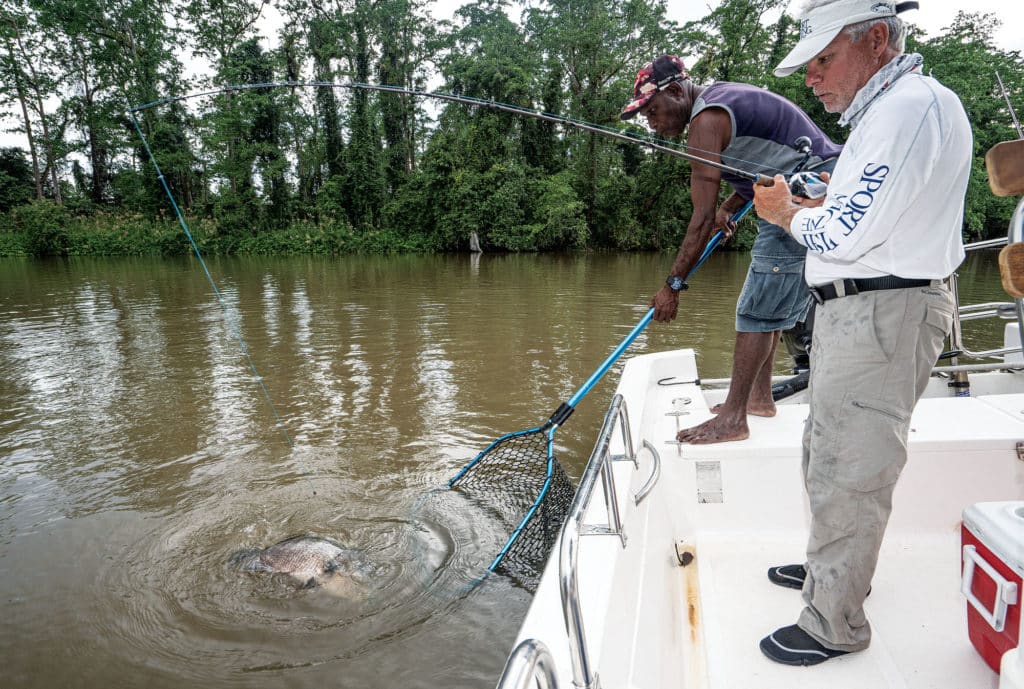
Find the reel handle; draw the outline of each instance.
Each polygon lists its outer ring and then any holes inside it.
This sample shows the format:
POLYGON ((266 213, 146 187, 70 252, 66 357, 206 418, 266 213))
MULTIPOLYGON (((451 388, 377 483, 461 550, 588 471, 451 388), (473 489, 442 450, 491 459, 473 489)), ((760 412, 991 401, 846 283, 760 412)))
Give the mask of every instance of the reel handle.
POLYGON ((827 192, 827 184, 818 173, 810 171, 803 171, 796 173, 789 178, 788 182, 791 194, 810 199, 815 199, 825 196, 827 192))
MULTIPOLYGON (((821 198, 827 194, 827 184, 818 173, 810 171, 804 171, 793 174, 787 181, 791 194, 810 199, 821 198)), ((774 186, 774 178, 766 175, 758 175, 753 184, 768 187, 774 186)))

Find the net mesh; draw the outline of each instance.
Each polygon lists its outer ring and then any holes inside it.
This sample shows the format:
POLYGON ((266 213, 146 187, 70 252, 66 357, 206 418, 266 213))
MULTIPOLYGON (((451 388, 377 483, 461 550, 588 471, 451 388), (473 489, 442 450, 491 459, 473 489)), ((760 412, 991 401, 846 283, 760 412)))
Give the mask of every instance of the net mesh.
MULTIPOLYGON (((453 486, 471 495, 474 499, 488 502, 509 525, 509 535, 519 525, 543 490, 548 477, 548 440, 542 428, 505 437, 486 450, 479 459, 453 486)), ((574 496, 575 489, 557 459, 552 456, 551 480, 538 506, 499 562, 496 570, 511 577, 525 587, 534 591, 548 554, 555 543, 574 496)))

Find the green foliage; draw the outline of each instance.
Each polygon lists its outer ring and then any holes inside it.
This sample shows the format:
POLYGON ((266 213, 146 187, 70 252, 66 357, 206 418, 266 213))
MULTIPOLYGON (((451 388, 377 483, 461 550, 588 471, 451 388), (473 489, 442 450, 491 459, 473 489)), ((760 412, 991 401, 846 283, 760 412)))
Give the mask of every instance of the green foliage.
POLYGON ((190 246, 178 223, 170 220, 152 220, 137 214, 116 214, 100 212, 84 216, 72 214, 68 209, 46 200, 15 208, 8 216, 12 226, 12 232, 0 232, 0 256, 30 255, 35 256, 78 255, 84 256, 113 255, 179 255, 190 251, 190 246))
POLYGON ((468 235, 461 236, 457 233, 448 239, 436 230, 439 202, 442 198, 448 198, 444 183, 433 177, 430 172, 420 170, 413 174, 410 180, 392 195, 382 210, 382 223, 384 227, 401 228, 413 243, 424 251, 464 251, 468 246, 468 235))
MULTIPOLYGON (((0 231, 0 257, 65 255, 70 256, 125 256, 146 255, 179 256, 193 252, 192 246, 177 220, 153 220, 137 214, 118 214, 99 212, 89 216, 75 216, 49 200, 17 207, 7 218, 13 223, 9 229, 0 231)), ((350 253, 386 254, 435 250, 426 237, 382 230, 356 233, 346 219, 300 220, 267 232, 243 234, 228 231, 212 218, 187 218, 191 234, 203 255, 334 255, 350 253)))
POLYGON ((0 257, 24 257, 29 255, 26 239, 22 233, 8 230, 0 230, 0 257))
POLYGON ((34 256, 54 256, 67 254, 69 244, 68 227, 70 215, 66 209, 48 200, 42 200, 14 208, 10 215, 14 231, 22 234, 25 238, 25 248, 27 253, 34 256))
POLYGON ((985 174, 984 155, 994 144, 1017 137, 996 77, 997 71, 1003 80, 1011 100, 1020 103, 1020 95, 1024 90, 1024 61, 1018 53, 1006 53, 992 50, 993 36, 1001 23, 991 14, 971 14, 961 11, 944 34, 923 43, 911 38, 910 45, 925 57, 925 66, 939 80, 957 93, 963 103, 973 128, 975 139, 975 154, 966 202, 964 225, 966 239, 979 239, 1004 235, 1016 201, 1010 199, 994 197, 990 192, 985 174))
POLYGON ((159 182, 151 170, 140 171, 128 168, 116 171, 113 175, 110 182, 113 198, 113 205, 129 213, 157 212, 156 208, 164 208, 168 205, 165 195, 161 204, 159 194, 163 194, 163 190, 159 186, 159 182))
POLYGON ((344 221, 328 221, 316 222, 300 221, 280 230, 247 237, 239 243, 238 253, 254 255, 298 255, 309 254, 332 255, 346 253, 352 250, 354 243, 354 234, 350 225, 344 221))
POLYGON ((23 150, 16 148, 1 148, 0 153, 0 213, 4 213, 19 205, 28 203, 32 200, 34 193, 32 173, 27 161, 23 150))
MULTIPOLYGON (((631 92, 632 82, 638 68, 660 53, 677 51, 677 45, 671 40, 677 26, 665 16, 665 2, 641 2, 637 0, 551 0, 545 7, 527 10, 526 26, 530 41, 541 53, 551 56, 548 65, 556 68, 568 97, 559 109, 574 118, 604 126, 619 126, 618 113, 631 92)), ((588 227, 588 241, 591 246, 612 246, 624 227, 617 218, 629 215, 621 209, 609 209, 602 199, 603 190, 622 186, 622 154, 616 143, 595 133, 574 132, 564 138, 574 191, 583 205, 583 215, 588 227)))
POLYGON ((680 158, 660 153, 642 156, 632 175, 624 175, 600 188, 597 222, 610 228, 611 246, 622 249, 643 249, 666 250, 678 248, 682 240, 692 208, 689 193, 689 165, 680 158))
MULTIPOLYGON (((262 4, 253 0, 174 0, 164 4, 135 0, 9 0, 0 23, 0 103, 8 105, 31 150, 0 149, 0 255, 179 253, 191 251, 163 188, 166 183, 203 253, 303 253, 465 251, 474 232, 488 251, 549 251, 567 249, 676 250, 692 213, 687 162, 634 144, 498 110, 387 93, 295 85, 241 89, 200 99, 172 100, 133 113, 164 177, 158 176, 123 103, 143 104, 210 85, 186 83, 177 54, 193 53, 209 59, 216 84, 254 85, 278 81, 367 82, 420 90, 442 78, 437 90, 534 109, 624 131, 643 129, 617 119, 639 65, 666 51, 688 56, 694 81, 741 80, 771 89, 795 102, 838 143, 848 135, 803 84, 802 74, 776 79, 770 70, 798 39, 798 26, 782 0, 726 0, 682 28, 667 20, 665 0, 557 0, 526 4, 505 0, 469 0, 450 23, 431 21, 429 0, 281 0, 280 48, 264 51, 254 23, 262 4), (513 8, 522 8, 521 22, 509 19, 513 8)), ((1019 53, 994 48, 995 16, 962 12, 943 33, 926 41, 912 34, 907 49, 923 53, 926 69, 959 94, 974 127, 975 155, 964 221, 965 238, 1002 237, 1015 200, 996 198, 987 189, 982 157, 993 144, 1017 136, 994 74, 1002 75, 1011 101, 1024 111, 1024 64, 1019 53)), ((747 219, 731 244, 744 249, 753 241, 756 224, 747 219)))
POLYGON ((535 197, 537 201, 534 217, 536 229, 533 233, 537 250, 550 250, 566 248, 578 249, 587 246, 588 230, 585 221, 583 204, 577 197, 573 189, 569 172, 564 170, 562 173, 546 177, 542 176, 532 176, 536 188, 535 197))
MULTIPOLYGON (((779 25, 767 26, 762 21, 768 12, 785 9, 789 0, 727 0, 701 19, 687 24, 682 31, 683 53, 700 56, 691 69, 692 77, 700 84, 710 80, 761 83, 774 66, 770 59, 779 40, 779 25)), ((788 38, 788 34, 783 30, 782 39, 788 38)))
POLYGON ((485 199, 483 205, 486 209, 503 213, 501 222, 491 221, 482 227, 481 240, 483 248, 513 251, 538 251, 581 248, 586 245, 587 229, 583 215, 584 207, 572 187, 568 172, 549 177, 537 177, 529 170, 524 168, 512 170, 494 170, 503 180, 494 194, 485 199))
POLYGON ((735 249, 749 251, 753 246, 758 230, 758 223, 756 217, 753 213, 748 213, 740 222, 734 234, 728 243, 735 249))

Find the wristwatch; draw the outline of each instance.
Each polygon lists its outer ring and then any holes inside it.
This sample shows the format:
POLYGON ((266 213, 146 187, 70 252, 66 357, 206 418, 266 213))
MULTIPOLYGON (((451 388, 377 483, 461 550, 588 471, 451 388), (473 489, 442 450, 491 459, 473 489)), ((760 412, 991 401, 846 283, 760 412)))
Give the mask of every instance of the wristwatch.
POLYGON ((677 292, 687 290, 689 286, 682 277, 675 275, 671 275, 666 279, 666 283, 672 291, 677 292))

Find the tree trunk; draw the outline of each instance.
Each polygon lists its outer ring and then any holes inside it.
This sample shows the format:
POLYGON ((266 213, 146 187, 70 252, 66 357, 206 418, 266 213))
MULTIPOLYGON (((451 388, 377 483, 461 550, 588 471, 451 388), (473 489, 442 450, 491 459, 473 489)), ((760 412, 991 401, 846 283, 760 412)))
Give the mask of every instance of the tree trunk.
MULTIPOLYGON (((36 109, 43 132, 44 148, 54 193, 54 199, 58 206, 62 205, 62 198, 57 171, 57 162, 54 154, 53 143, 50 138, 49 129, 46 119, 46 113, 42 93, 36 87, 33 94, 36 102, 36 109)), ((26 59, 26 63, 31 73, 32 83, 39 84, 40 80, 30 60, 26 59)))
POLYGON ((36 200, 43 200, 42 178, 36 145, 32 130, 31 121, 28 109, 26 95, 23 88, 20 77, 16 77, 16 87, 19 103, 20 104, 25 125, 25 130, 32 161, 33 173, 36 195, 36 200))

